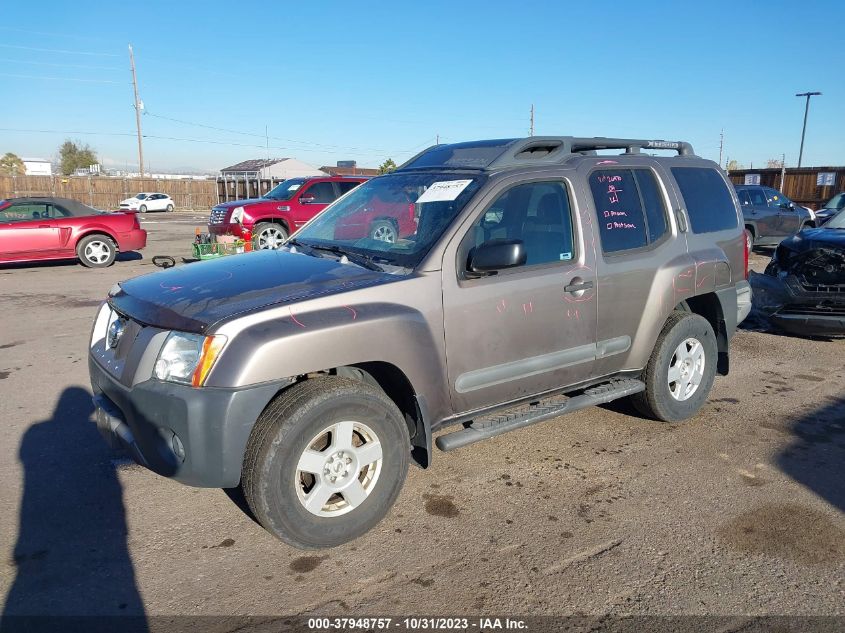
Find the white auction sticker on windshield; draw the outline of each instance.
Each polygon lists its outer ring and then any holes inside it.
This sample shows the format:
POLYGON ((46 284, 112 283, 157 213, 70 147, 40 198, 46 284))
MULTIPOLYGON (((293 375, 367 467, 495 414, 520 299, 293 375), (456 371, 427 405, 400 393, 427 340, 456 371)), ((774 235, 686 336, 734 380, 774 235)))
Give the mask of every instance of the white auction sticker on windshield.
POLYGON ((439 181, 432 184, 415 202, 420 203, 443 201, 454 201, 460 194, 472 181, 470 178, 465 180, 439 181))
POLYGON ((289 187, 289 191, 295 191, 301 187, 301 185, 299 184, 294 184, 289 187))

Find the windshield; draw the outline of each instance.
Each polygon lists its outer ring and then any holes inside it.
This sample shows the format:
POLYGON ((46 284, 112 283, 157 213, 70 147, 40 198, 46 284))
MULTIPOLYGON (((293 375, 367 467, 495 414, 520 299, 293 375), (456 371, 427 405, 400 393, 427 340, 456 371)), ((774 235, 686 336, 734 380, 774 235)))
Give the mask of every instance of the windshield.
POLYGON ((408 268, 415 267, 461 211, 483 183, 484 177, 476 174, 442 173, 400 173, 379 177, 362 184, 330 206, 296 234, 293 242, 307 246, 335 246, 349 252, 366 256, 377 262, 408 268))
POLYGON ((823 228, 845 229, 845 208, 832 217, 832 218, 822 225, 822 229, 823 228))
POLYGON ((301 178, 287 179, 275 187, 262 197, 277 200, 290 200, 299 188, 305 183, 305 179, 301 178))
POLYGON ((137 193, 135 197, 136 199, 141 200, 146 199, 147 195, 146 193, 137 193))
POLYGON ((835 209, 837 210, 845 208, 845 193, 840 193, 835 196, 828 201, 824 206, 825 209, 835 209))

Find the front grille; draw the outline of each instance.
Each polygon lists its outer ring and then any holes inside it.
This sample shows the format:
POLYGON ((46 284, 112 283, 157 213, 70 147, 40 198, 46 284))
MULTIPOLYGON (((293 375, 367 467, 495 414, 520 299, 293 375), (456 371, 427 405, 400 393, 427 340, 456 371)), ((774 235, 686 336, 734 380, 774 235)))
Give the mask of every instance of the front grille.
POLYGON ((212 208, 209 220, 209 224, 219 224, 224 222, 226 218, 227 212, 226 208, 216 207, 212 208))
POLYGON ((845 284, 810 284, 805 281, 800 284, 805 291, 812 292, 830 294, 845 294, 845 284))
POLYGON ((778 314, 787 315, 814 315, 840 317, 845 317, 845 305, 839 306, 817 305, 788 305, 780 310, 778 314))

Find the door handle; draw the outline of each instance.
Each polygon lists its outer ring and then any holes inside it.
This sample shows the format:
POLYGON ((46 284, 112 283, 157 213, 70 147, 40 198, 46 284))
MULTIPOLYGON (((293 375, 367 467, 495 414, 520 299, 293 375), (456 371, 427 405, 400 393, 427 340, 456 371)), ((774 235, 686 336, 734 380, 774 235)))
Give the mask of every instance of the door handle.
POLYGON ((594 287, 594 281, 576 281, 578 278, 571 280, 575 283, 571 283, 565 286, 564 291, 571 293, 576 293, 585 291, 594 287))

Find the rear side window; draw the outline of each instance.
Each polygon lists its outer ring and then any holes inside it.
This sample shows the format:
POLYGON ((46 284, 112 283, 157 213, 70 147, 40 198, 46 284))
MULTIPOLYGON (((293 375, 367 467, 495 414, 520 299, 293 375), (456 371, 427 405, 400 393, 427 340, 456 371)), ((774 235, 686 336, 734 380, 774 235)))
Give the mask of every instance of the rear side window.
POLYGON ((737 215, 733 200, 722 177, 714 168, 675 167, 671 169, 683 197, 693 233, 714 232, 738 227, 737 215))
POLYGON ((588 177, 599 221, 599 230, 603 252, 611 253, 641 248, 660 239, 665 233, 667 229, 665 205, 653 173, 647 169, 615 169, 595 171, 588 177))

